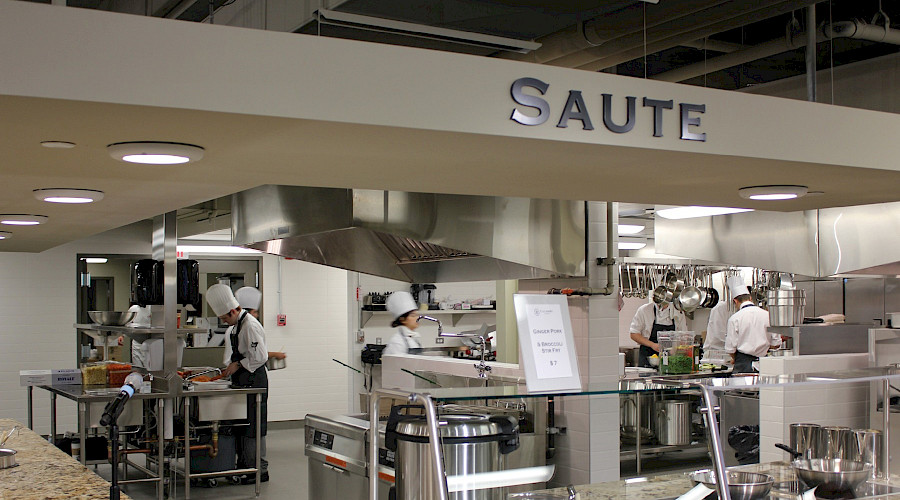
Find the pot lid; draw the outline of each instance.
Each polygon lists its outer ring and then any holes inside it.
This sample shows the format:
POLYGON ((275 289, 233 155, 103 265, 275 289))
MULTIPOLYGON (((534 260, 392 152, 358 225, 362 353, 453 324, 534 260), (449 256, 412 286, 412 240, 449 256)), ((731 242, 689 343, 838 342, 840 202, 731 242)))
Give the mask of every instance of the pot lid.
MULTIPOLYGON (((488 416, 477 414, 453 414, 439 416, 438 425, 442 438, 466 438, 492 436, 501 434, 499 426, 489 420, 488 416)), ((400 422, 397 427, 397 433, 401 435, 423 437, 428 437, 428 426, 425 416, 400 422)))

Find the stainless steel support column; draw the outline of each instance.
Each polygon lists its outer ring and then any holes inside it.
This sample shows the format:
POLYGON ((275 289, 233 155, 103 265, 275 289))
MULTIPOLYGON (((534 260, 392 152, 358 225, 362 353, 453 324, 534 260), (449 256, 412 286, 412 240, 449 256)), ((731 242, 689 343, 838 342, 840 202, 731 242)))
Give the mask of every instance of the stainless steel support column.
POLYGON ((637 429, 635 443, 636 472, 637 476, 641 474, 641 452, 642 448, 641 444, 642 436, 642 411, 641 392, 634 392, 635 399, 636 425, 637 429))
MULTIPOLYGON (((86 464, 86 436, 87 416, 86 418, 87 410, 87 403, 79 402, 78 405, 78 420, 77 424, 78 428, 80 443, 80 453, 79 458, 82 464, 86 464)), ((54 422, 53 426, 55 429, 55 412, 53 418, 54 422)))
POLYGON ((29 429, 34 430, 33 421, 33 386, 27 386, 27 423, 29 429))
MULTIPOLYGON (((57 417, 56 406, 57 396, 55 392, 51 392, 51 399, 50 403, 51 407, 50 435, 48 439, 50 443, 54 443, 56 432, 56 415, 57 417)), ((82 440, 80 445, 84 446, 84 440, 82 440)))
POLYGON ((377 472, 379 463, 378 458, 378 446, 377 431, 379 424, 379 403, 382 397, 379 391, 370 392, 369 409, 370 437, 368 445, 368 449, 369 455, 368 460, 369 468, 369 500, 378 500, 378 476, 377 472))
POLYGON ((184 477, 185 499, 190 500, 190 415, 191 397, 184 397, 184 450, 184 477))
POLYGON ((806 8, 806 29, 807 39, 805 55, 806 66, 807 100, 811 102, 816 102, 816 88, 817 84, 816 79, 816 54, 817 34, 815 4, 806 8))
POLYGON ((177 371, 177 355, 178 351, 177 326, 177 266, 176 245, 177 241, 176 224, 176 212, 170 212, 154 218, 154 224, 152 242, 153 260, 163 261, 164 265, 163 295, 164 299, 164 360, 163 369, 166 374, 177 371))
POLYGON ((883 464, 883 472, 886 478, 890 478, 890 406, 890 394, 891 388, 890 379, 883 379, 883 404, 883 450, 882 452, 884 457, 883 464))
POLYGON ((714 408, 713 399, 710 392, 710 388, 704 385, 698 384, 694 387, 698 387, 701 391, 704 403, 707 409, 707 418, 708 428, 713 454, 713 465, 716 476, 716 481, 717 491, 720 500, 731 500, 727 479, 726 468, 717 419, 715 413, 712 409, 714 408))
POLYGON ((159 481, 157 484, 157 494, 158 500, 164 500, 165 486, 164 451, 164 445, 165 445, 163 428, 164 424, 160 417, 163 413, 164 405, 164 399, 157 399, 157 419, 158 447, 158 475, 159 481))
MULTIPOLYGON (((262 394, 258 392, 255 396, 256 404, 256 444, 255 442, 256 450, 256 475, 255 490, 256 498, 260 496, 261 463, 261 414, 262 394)), ((377 469, 377 461, 375 466, 377 469)))

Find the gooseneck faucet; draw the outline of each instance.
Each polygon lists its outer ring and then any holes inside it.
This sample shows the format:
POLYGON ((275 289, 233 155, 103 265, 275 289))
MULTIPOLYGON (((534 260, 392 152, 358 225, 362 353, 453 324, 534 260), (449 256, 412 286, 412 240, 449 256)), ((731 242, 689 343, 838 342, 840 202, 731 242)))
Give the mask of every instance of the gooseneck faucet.
POLYGON ((489 375, 486 373, 491 371, 491 367, 485 363, 485 359, 487 347, 486 339, 483 335, 462 333, 451 333, 443 331, 442 323, 437 319, 431 316, 425 315, 420 315, 417 321, 419 321, 423 319, 437 323, 438 327, 438 337, 450 337, 463 338, 478 339, 477 343, 481 345, 481 359, 479 364, 474 365, 478 373, 479 378, 486 379, 489 375))

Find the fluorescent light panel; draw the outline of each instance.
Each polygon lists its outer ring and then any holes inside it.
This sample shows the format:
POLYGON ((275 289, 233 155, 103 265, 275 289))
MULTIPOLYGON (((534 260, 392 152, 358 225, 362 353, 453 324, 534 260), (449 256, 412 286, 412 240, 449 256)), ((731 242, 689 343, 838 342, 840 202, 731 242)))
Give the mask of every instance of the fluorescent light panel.
POLYGON ((618 224, 618 235, 632 235, 637 234, 644 230, 645 226, 644 225, 626 224, 618 224))
POLYGON ((752 209, 720 207, 686 206, 684 207, 675 207, 658 210, 655 213, 661 217, 668 219, 681 219, 722 215, 754 211, 752 209))
POLYGON ((625 242, 621 241, 617 243, 618 249, 623 250, 638 250, 643 248, 648 244, 645 242, 631 242, 633 241, 625 242))
POLYGON ((178 245, 176 249, 179 252, 190 254, 194 253, 199 254, 261 254, 258 250, 240 247, 228 246, 204 245, 178 245))
POLYGON ((104 264, 108 262, 108 258, 96 257, 87 257, 89 258, 84 258, 85 262, 89 264, 104 264))

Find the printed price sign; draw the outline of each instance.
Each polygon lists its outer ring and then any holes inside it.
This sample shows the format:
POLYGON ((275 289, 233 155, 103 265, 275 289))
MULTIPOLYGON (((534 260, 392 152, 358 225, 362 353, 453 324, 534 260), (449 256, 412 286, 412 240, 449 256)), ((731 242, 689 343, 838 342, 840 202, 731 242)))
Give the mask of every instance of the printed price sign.
POLYGON ((522 355, 521 361, 526 375, 526 382, 529 392, 555 392, 581 389, 567 300, 565 296, 517 294, 514 298, 522 355))

